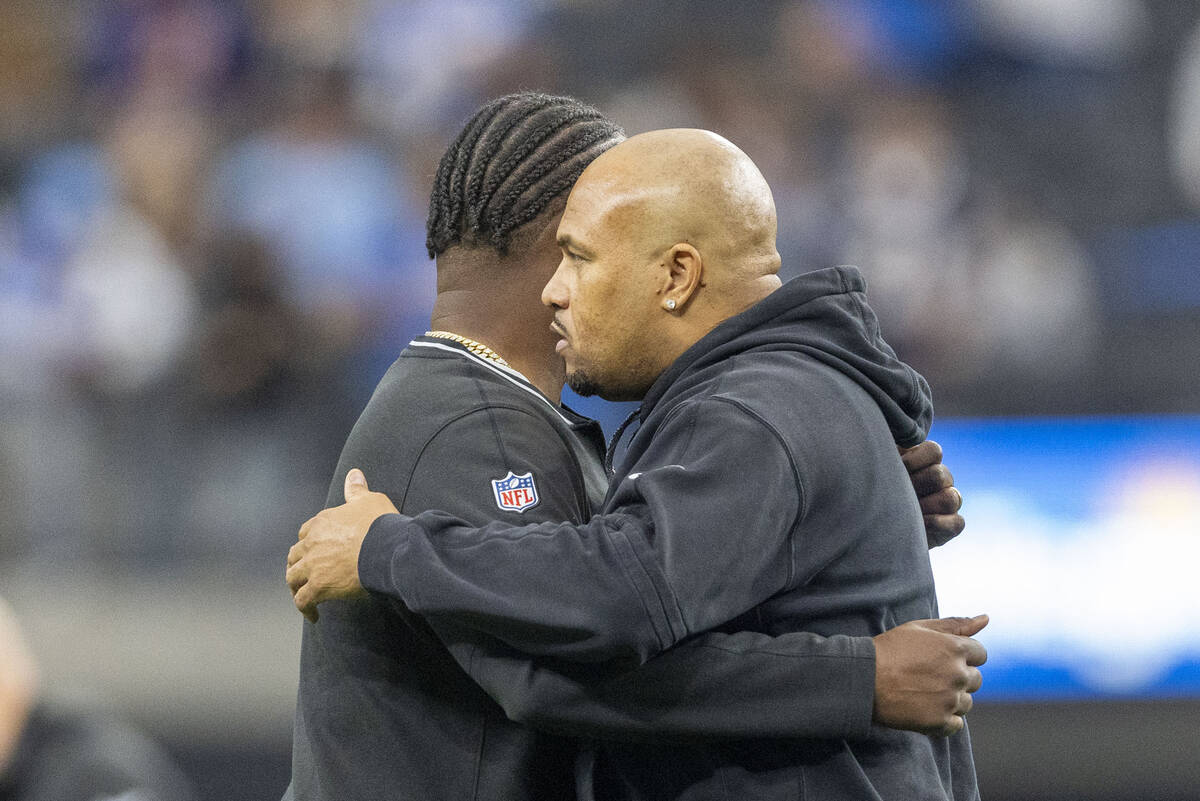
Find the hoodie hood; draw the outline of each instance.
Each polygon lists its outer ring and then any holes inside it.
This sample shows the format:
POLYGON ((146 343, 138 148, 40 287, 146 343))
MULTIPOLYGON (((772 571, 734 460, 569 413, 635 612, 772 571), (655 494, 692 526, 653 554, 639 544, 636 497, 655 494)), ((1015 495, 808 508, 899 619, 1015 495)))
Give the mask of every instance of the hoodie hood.
POLYGON ((792 350, 802 352, 840 371, 860 385, 873 399, 882 412, 897 444, 907 448, 926 439, 933 414, 931 391, 924 377, 899 359, 882 337, 876 316, 865 301, 866 282, 856 267, 842 266, 808 273, 794 278, 747 311, 727 319, 686 350, 651 386, 638 412, 643 423, 656 405, 690 374, 750 350, 792 350))

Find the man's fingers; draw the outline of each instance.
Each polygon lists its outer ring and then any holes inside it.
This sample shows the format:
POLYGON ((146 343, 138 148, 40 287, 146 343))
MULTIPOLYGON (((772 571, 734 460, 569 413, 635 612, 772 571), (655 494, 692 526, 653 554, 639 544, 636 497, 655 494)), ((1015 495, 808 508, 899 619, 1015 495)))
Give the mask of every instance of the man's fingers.
POLYGON ((298 589, 306 583, 307 579, 307 571, 303 561, 289 566, 285 574, 285 580, 294 596, 298 589))
POLYGON ((918 471, 941 462, 943 457, 942 449, 936 441, 927 440, 913 447, 901 450, 901 458, 907 470, 911 473, 918 471))
POLYGON ((946 727, 939 732, 943 736, 951 736, 961 731, 965 726, 965 719, 959 715, 953 715, 949 720, 946 727))
POLYGON ((303 542, 297 542, 291 546, 288 553, 287 562, 288 567, 290 567, 302 559, 306 549, 303 542))
POLYGON ((910 479, 918 496, 922 497, 940 492, 953 486, 953 476, 949 469, 943 464, 935 464, 919 470, 910 472, 910 479))
POLYGON ((925 628, 965 637, 972 637, 986 626, 989 620, 988 615, 984 614, 969 618, 963 617, 946 617, 921 621, 920 624, 925 628))
POLYGON ((316 603, 314 599, 314 591, 312 586, 306 583, 297 590, 294 594, 293 601, 298 610, 310 619, 314 619, 316 603))
POLYGON ((969 678, 964 689, 968 693, 975 693, 982 687, 982 673, 975 667, 968 667, 969 678))
POLYGON ((965 527, 965 519, 959 514, 937 515, 927 514, 923 516, 928 546, 931 548, 943 545, 961 534, 965 527))
POLYGON ((926 515, 951 515, 956 513, 961 509, 963 498, 957 487, 950 486, 934 492, 922 495, 919 500, 922 513, 926 515))
POLYGON ((344 483, 344 499, 347 503, 359 496, 368 492, 369 490, 365 476, 361 470, 354 468, 347 473, 344 483))
POLYGON ((977 641, 968 637, 964 642, 964 646, 966 650, 966 663, 971 666, 979 666, 985 664, 987 660, 987 652, 985 647, 977 641))

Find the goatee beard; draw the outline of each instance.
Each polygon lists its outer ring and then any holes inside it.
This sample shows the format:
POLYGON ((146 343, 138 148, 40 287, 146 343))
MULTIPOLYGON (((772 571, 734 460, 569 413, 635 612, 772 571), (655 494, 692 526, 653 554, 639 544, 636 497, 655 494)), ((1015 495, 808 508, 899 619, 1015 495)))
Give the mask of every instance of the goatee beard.
POLYGON ((601 388, 586 373, 577 370, 567 375, 567 383, 573 392, 582 397, 588 397, 598 395, 601 388))

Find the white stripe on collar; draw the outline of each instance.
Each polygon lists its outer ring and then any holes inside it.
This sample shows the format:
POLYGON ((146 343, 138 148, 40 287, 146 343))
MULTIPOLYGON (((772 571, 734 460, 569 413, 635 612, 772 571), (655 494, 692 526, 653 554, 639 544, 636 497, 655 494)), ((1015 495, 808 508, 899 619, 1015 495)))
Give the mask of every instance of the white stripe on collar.
POLYGON ((448 344, 411 340, 408 346, 426 347, 453 353, 469 359, 495 372, 516 386, 541 400, 559 416, 568 427, 574 424, 542 393, 534 387, 524 375, 512 368, 500 365, 494 362, 476 355, 464 348, 455 347, 448 344))

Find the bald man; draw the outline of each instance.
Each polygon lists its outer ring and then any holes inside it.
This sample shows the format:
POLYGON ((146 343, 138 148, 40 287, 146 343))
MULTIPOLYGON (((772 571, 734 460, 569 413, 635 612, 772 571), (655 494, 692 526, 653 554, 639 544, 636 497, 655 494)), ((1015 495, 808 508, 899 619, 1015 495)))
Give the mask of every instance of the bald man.
MULTIPOLYGON (((401 517, 379 494, 365 492, 346 507, 326 511, 306 524, 290 561, 289 580, 307 604, 370 590, 397 597, 418 614, 467 622, 517 652, 577 662, 582 683, 619 664, 639 664, 699 632, 752 630, 771 635, 800 631, 835 638, 862 663, 839 689, 876 703, 872 638, 902 623, 938 615, 921 514, 896 448, 923 441, 933 413, 927 385, 881 338, 858 272, 848 267, 810 273, 781 286, 772 195, 754 164, 732 144, 709 132, 673 129, 635 136, 598 157, 583 173, 569 197, 557 234, 563 260, 543 292, 572 388, 616 400, 641 399, 637 423, 600 513, 587 523, 473 528, 441 511, 401 517)), ((581 798, 975 798, 977 791, 966 721, 983 656, 963 637, 958 689, 946 699, 949 737, 848 723, 843 738, 625 745, 595 741, 580 762, 578 789, 581 798)), ((673 701, 687 705, 686 686, 673 701)))

